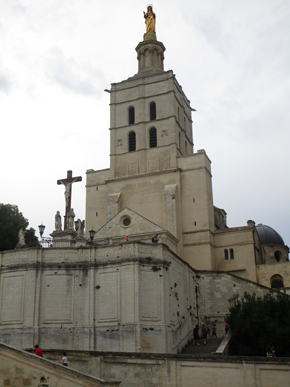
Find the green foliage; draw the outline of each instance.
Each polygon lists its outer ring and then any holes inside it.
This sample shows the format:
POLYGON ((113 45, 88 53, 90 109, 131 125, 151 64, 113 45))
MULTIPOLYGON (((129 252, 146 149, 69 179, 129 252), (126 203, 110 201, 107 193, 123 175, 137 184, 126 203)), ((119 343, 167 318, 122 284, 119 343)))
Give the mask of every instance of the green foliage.
POLYGON ((232 338, 230 342, 230 355, 253 356, 266 356, 266 347, 269 345, 274 345, 277 356, 290 356, 290 298, 287 294, 278 292, 270 292, 263 297, 257 297, 255 293, 251 294, 245 292, 243 298, 236 294, 229 299, 230 306, 226 321, 230 326, 232 334, 232 338))
POLYGON ((26 230, 25 237, 25 242, 28 248, 29 247, 36 247, 40 246, 37 236, 35 234, 35 230, 34 228, 30 228, 26 230))
MULTIPOLYGON (((19 210, 17 205, 5 204, 0 203, 0 251, 9 250, 14 249, 18 242, 18 232, 21 227, 24 231, 29 223, 28 221, 19 210)), ((38 240, 35 235, 35 231, 32 227, 25 233, 25 240, 27 247, 39 246, 38 240)))

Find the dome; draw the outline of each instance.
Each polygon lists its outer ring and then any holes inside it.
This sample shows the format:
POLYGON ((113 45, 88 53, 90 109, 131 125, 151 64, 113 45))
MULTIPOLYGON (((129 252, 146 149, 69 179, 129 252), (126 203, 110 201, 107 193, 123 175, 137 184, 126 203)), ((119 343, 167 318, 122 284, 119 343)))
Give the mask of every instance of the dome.
POLYGON ((259 236, 260 240, 262 244, 266 244, 285 245, 283 240, 279 233, 277 232, 272 228, 266 225, 261 224, 257 224, 259 225, 256 225, 256 229, 259 236))

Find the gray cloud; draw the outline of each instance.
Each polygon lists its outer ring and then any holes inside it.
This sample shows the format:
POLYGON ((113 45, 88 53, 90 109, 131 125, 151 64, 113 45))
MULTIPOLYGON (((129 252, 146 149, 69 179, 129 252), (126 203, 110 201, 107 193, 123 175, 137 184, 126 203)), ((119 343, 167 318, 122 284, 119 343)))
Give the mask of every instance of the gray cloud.
POLYGON ((99 71, 87 65, 77 63, 73 58, 66 58, 62 52, 58 49, 53 49, 50 54, 47 64, 47 75, 50 80, 57 83, 61 87, 74 93, 78 94, 87 95, 100 94, 107 83, 104 78, 103 74, 99 71))
POLYGON ((10 77, 6 74, 0 72, 0 91, 2 91, 8 93, 12 86, 12 82, 10 81, 10 77))

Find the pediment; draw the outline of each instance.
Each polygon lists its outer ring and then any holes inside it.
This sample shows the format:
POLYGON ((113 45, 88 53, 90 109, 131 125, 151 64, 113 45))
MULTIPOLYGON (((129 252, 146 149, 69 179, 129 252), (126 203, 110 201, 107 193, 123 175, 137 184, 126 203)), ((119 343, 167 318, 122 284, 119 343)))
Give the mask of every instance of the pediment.
POLYGON ((152 233, 153 236, 156 233, 167 231, 162 228, 129 208, 125 208, 116 215, 111 219, 102 227, 96 232, 94 240, 95 239, 111 238, 134 234, 135 235, 152 233))

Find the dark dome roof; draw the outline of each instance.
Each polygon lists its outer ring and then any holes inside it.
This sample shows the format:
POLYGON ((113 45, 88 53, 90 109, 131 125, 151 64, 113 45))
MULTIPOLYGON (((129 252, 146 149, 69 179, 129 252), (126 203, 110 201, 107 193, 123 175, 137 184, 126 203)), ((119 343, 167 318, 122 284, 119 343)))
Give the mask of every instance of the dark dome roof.
POLYGON ((260 240, 262 244, 268 244, 285 245, 283 240, 279 233, 277 232, 272 228, 266 225, 261 224, 257 224, 259 225, 256 225, 256 229, 259 236, 260 240))

